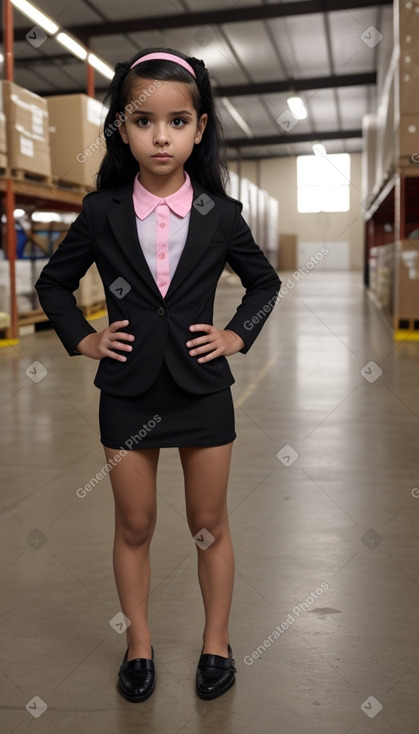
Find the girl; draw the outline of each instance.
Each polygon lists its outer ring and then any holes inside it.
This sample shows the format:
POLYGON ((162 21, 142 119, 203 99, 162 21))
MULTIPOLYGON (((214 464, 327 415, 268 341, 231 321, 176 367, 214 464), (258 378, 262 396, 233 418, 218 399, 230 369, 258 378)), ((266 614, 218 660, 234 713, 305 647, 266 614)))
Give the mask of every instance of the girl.
POLYGON ((234 659, 229 642, 228 624, 233 590, 234 562, 226 499, 232 444, 236 437, 230 385, 235 382, 225 357, 249 350, 277 298, 281 281, 255 242, 240 213, 242 205, 225 194, 226 167, 223 155, 222 135, 207 70, 202 61, 171 49, 151 48, 138 53, 131 61, 118 64, 107 97, 109 108, 104 127, 107 152, 98 174, 97 191, 84 197, 82 210, 66 237, 41 274, 36 287, 42 305, 69 355, 81 354, 100 361, 94 383, 101 390, 99 416, 101 439, 107 460, 113 467, 110 475, 115 505, 114 574, 122 611, 128 619, 126 652, 118 674, 118 690, 128 701, 139 702, 149 698, 155 686, 154 653, 147 616, 150 575, 149 551, 156 520, 156 475, 160 447, 178 447, 184 475, 187 521, 197 546, 199 580, 205 611, 203 642, 196 675, 196 691, 201 698, 212 699, 226 692, 235 681, 234 659), (73 293, 92 262, 97 264, 106 294, 109 326, 98 333, 77 308, 73 293), (212 325, 216 284, 227 262, 238 274, 247 292, 225 329, 212 325))

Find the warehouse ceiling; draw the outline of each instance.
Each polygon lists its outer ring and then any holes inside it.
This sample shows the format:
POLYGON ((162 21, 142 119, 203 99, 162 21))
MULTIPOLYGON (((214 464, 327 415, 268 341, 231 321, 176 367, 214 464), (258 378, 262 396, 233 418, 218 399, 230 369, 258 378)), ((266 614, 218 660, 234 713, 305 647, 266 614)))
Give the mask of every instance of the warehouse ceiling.
MULTIPOLYGON (((268 0, 156 0, 152 3, 137 0, 36 0, 40 8, 112 66, 148 46, 168 46, 204 60, 210 71, 217 95, 230 157, 261 158, 312 153, 313 142, 324 142, 328 153, 359 152, 362 146, 361 129, 363 115, 375 109, 377 66, 381 55, 391 55, 393 41, 393 6, 386 0, 379 0, 372 5, 366 0, 298 0, 281 3, 268 0), (287 98, 297 93, 303 100, 308 114, 306 119, 289 124, 280 116, 288 109, 287 98), (234 119, 236 110, 247 125, 239 125, 234 119)), ((14 10, 15 34, 15 82, 41 95, 86 91, 86 67, 50 37, 36 49, 24 38, 34 24, 14 10)), ((102 99, 106 88, 106 79, 96 74, 97 99, 102 99)))

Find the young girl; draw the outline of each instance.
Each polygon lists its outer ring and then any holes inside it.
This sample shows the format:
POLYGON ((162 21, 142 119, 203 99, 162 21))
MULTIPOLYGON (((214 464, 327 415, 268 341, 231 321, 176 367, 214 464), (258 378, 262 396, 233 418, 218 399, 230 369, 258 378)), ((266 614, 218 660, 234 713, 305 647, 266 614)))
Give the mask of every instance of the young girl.
POLYGON ((216 698, 233 686, 236 671, 229 641, 228 623, 233 590, 234 562, 226 499, 232 444, 236 437, 230 385, 234 382, 226 357, 239 352, 246 353, 258 335, 275 302, 280 286, 279 278, 255 242, 241 214, 241 204, 225 195, 226 168, 223 156, 222 136, 207 69, 202 61, 171 49, 151 48, 138 53, 131 61, 118 64, 108 94, 109 109, 104 126, 107 152, 98 174, 98 190, 84 197, 82 211, 35 284, 42 305, 69 355, 81 354, 100 361, 94 383, 101 390, 99 416, 101 439, 107 460, 113 466, 110 476, 115 504, 114 574, 122 611, 127 618, 127 649, 118 674, 118 690, 128 701, 139 702, 149 698, 155 686, 155 663, 147 612, 150 578, 149 550, 156 521, 156 475, 160 447, 178 447, 184 475, 188 526, 197 545, 199 581, 205 610, 203 644, 196 674, 196 691, 202 699, 216 698), (106 292, 109 326, 98 333, 85 319, 73 296, 80 279, 95 261, 106 292), (239 276, 245 289, 243 299, 225 329, 213 326, 213 304, 217 282, 227 262, 239 276))

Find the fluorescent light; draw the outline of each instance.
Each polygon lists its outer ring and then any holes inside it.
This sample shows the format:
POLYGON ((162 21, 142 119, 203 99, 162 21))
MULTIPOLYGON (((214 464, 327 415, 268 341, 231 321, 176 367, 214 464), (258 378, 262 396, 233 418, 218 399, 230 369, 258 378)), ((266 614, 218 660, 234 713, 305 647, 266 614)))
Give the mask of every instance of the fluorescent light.
POLYGON ((296 95, 295 97, 291 97, 287 99, 287 103, 291 111, 296 118, 296 119, 301 120, 307 118, 307 111, 304 104, 302 99, 296 95))
POLYGON ((18 208, 14 210, 14 217, 16 218, 20 218, 24 216, 25 214, 25 210, 18 208))
POLYGON ((228 98, 222 98, 222 101, 225 107, 231 116, 235 121, 248 138, 254 137, 252 132, 250 128, 237 110, 232 104, 228 98))
POLYGON ((313 144, 312 148, 315 155, 321 158, 323 158, 327 157, 327 153, 325 148, 323 144, 317 143, 319 144, 313 144))
POLYGON ((32 21, 42 28, 51 35, 53 35, 58 31, 59 27, 51 18, 42 12, 34 5, 26 0, 10 0, 13 6, 21 12, 32 21))
POLYGON ((93 53, 88 53, 88 63, 95 68, 98 72, 102 74, 105 78, 112 79, 114 75, 114 70, 110 66, 100 59, 93 53))
POLYGON ((73 38, 64 32, 59 32, 55 38, 59 43, 65 47, 72 53, 82 60, 85 60, 87 56, 87 50, 79 43, 73 38))
POLYGON ((54 222, 60 222, 62 217, 56 212, 39 211, 32 214, 32 220, 35 222, 45 223, 54 222))

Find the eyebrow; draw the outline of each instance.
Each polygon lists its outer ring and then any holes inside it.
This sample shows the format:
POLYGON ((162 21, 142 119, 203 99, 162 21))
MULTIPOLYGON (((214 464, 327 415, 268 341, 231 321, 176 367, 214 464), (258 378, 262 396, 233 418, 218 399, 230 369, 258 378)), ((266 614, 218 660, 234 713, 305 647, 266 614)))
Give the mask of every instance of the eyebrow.
MULTIPOLYGON (((168 113, 168 116, 183 115, 193 116, 193 113, 187 110, 183 110, 179 111, 173 111, 168 113)), ((143 115, 153 116, 154 114, 155 113, 149 111, 143 110, 133 110, 132 115, 138 114, 143 115)))

